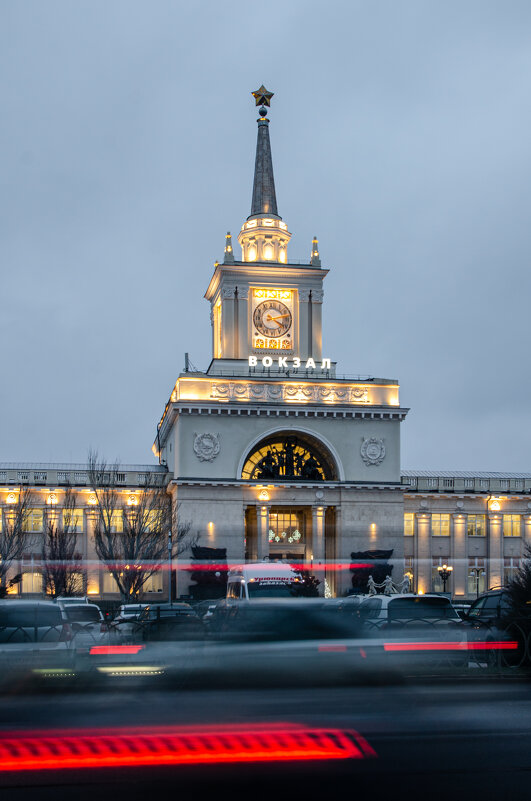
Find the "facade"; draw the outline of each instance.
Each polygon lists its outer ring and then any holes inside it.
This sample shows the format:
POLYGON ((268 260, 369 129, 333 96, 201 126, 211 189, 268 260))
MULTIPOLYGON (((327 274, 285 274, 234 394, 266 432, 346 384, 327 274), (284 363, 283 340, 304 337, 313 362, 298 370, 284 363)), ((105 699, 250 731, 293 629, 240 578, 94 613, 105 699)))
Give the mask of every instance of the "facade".
MULTIPOLYGON (((449 588, 456 597, 473 597, 478 589, 503 583, 522 557, 525 540, 531 533, 531 475, 400 473, 400 433, 408 410, 400 406, 398 381, 373 377, 342 378, 323 348, 322 309, 327 271, 322 265, 316 237, 307 264, 291 262, 288 252, 291 233, 277 210, 267 112, 272 95, 262 87, 254 95, 259 112, 251 212, 237 234, 242 258, 235 257, 231 235, 227 233, 223 263, 216 263, 204 296, 211 307, 212 359, 205 373, 186 368, 177 378, 157 428, 153 449, 159 465, 122 466, 116 476, 125 509, 149 476, 164 484, 201 546, 225 550, 228 563, 265 558, 286 558, 313 569, 331 594, 344 594, 351 586, 351 555, 371 551, 389 551, 395 582, 406 572, 419 592, 440 589, 437 565, 444 563, 454 566, 449 588)), ((117 589, 107 569, 97 564, 91 540, 94 526, 87 470, 85 465, 5 465, 0 465, 0 505, 4 522, 21 486, 32 486, 35 507, 28 522, 37 544, 13 570, 24 577, 11 591, 36 594, 42 591, 39 541, 48 509, 60 514, 67 486, 76 496, 80 553, 85 563, 85 591, 97 598, 117 598, 117 589)), ((143 588, 145 599, 167 592, 168 571, 162 571, 143 588)), ((191 582, 187 564, 177 564, 177 593, 187 594, 191 582)))

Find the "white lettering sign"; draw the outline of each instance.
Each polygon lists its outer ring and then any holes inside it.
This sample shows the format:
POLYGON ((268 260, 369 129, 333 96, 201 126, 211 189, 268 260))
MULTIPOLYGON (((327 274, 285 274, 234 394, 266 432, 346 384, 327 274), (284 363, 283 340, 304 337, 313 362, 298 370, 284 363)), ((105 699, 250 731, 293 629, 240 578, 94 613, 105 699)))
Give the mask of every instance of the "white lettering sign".
POLYGON ((313 358, 309 357, 303 365, 299 357, 294 357, 292 361, 288 360, 288 357, 284 357, 280 356, 275 359, 270 356, 265 356, 260 358, 256 356, 248 356, 248 363, 249 367, 257 367, 262 366, 266 368, 270 368, 274 366, 279 369, 291 370, 289 369, 297 370, 302 368, 304 370, 331 370, 331 358, 323 358, 320 363, 315 361, 313 358))

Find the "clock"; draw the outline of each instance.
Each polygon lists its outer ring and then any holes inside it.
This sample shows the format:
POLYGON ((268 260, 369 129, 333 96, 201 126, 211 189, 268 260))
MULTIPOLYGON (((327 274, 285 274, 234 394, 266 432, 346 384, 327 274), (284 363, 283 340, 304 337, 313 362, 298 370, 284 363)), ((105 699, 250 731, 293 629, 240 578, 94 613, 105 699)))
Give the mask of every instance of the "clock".
POLYGON ((256 328, 263 336, 275 338, 283 336, 291 328, 292 322, 292 314, 285 304, 277 300, 267 300, 258 304, 255 309, 253 315, 253 321, 256 328))

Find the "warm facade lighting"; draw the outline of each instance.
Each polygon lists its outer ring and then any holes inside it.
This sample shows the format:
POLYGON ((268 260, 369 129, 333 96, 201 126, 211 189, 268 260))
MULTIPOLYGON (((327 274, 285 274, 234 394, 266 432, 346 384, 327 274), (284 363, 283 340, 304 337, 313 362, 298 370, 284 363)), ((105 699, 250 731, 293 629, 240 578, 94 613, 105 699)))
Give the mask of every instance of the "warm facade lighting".
POLYGON ((97 498, 95 494, 90 494, 88 498, 87 499, 87 504, 92 505, 96 505, 97 503, 97 498))
POLYGON ((253 261, 256 260, 256 248, 254 247, 250 247, 248 253, 248 259, 249 261, 253 261))
POLYGON ((490 501, 489 505, 489 509, 492 511, 500 511, 501 509, 501 505, 499 500, 498 499, 494 499, 490 501))
POLYGON ((268 492, 264 489, 262 489, 259 494, 259 500, 264 501, 269 501, 270 497, 268 492))
POLYGON ((138 498, 135 494, 130 494, 128 498, 127 502, 129 506, 134 506, 138 505, 138 498))
POLYGON ((46 503, 49 505, 53 505, 57 504, 58 500, 57 496, 55 493, 51 493, 47 496, 46 503))
POLYGON ((13 492, 8 493, 8 494, 6 498, 6 503, 8 504, 12 504, 16 503, 17 497, 16 499, 16 494, 13 492))

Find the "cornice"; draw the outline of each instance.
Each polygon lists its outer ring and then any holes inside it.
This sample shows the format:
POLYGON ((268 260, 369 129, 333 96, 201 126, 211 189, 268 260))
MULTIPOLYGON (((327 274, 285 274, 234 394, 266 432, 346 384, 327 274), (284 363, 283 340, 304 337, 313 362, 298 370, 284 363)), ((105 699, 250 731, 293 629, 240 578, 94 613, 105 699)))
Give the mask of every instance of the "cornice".
POLYGON ((266 486, 272 489, 313 489, 350 489, 395 491, 403 493, 403 486, 397 482, 365 482, 343 481, 295 482, 253 481, 233 479, 209 479, 189 477, 177 477, 169 480, 168 485, 183 486, 225 487, 254 489, 266 486))
MULTIPOLYGON (((161 424, 159 434, 161 445, 164 445, 166 437, 176 418, 180 415, 196 415, 215 416, 295 418, 326 419, 356 419, 389 420, 403 421, 410 409, 401 407, 375 406, 346 407, 342 406, 296 406, 292 404, 288 406, 276 406, 272 404, 206 403, 182 402, 171 403, 161 424)), ((405 492, 407 487, 401 484, 405 492)))
POLYGON ((243 279, 249 282, 270 280, 274 283, 296 288, 301 280, 306 280, 312 283, 323 280, 328 273, 328 269, 306 265, 285 264, 277 263, 236 262, 228 264, 217 263, 214 272, 204 296, 207 300, 211 300, 216 293, 223 278, 234 280, 235 284, 243 279))

